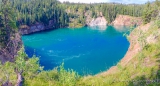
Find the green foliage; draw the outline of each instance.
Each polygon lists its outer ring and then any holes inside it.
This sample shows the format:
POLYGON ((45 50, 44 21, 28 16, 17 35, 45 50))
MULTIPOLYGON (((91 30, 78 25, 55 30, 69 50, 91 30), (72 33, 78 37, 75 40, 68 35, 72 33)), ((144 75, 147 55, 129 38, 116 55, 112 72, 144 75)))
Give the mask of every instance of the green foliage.
MULTIPOLYGON (((14 71, 15 68, 18 68, 20 70, 24 70, 23 74, 24 78, 24 85, 27 86, 80 86, 93 86, 91 85, 100 86, 117 86, 122 85, 120 86, 135 85, 148 85, 146 84, 154 85, 158 85, 158 83, 148 83, 147 80, 154 80, 159 79, 155 73, 158 73, 159 68, 158 64, 159 64, 156 59, 160 57, 160 43, 158 42, 159 43, 145 45, 141 52, 135 56, 126 66, 124 66, 119 63, 117 64, 117 68, 120 70, 116 70, 115 73, 107 75, 100 76, 100 75, 84 77, 80 77, 75 71, 71 70, 65 70, 64 67, 64 63, 62 63, 62 64, 58 69, 56 68, 53 70, 48 71, 44 71, 39 65, 39 60, 37 57, 33 56, 32 58, 28 58, 28 56, 24 53, 24 49, 22 48, 18 53, 15 63, 6 62, 4 65, 0 64, 0 80, 3 82, 0 82, 0 85, 6 81, 8 76, 9 81, 15 84, 16 82, 17 77, 15 72, 14 71), (147 63, 148 61, 144 60, 149 57, 149 62, 153 63, 151 64, 147 63), (7 74, 7 78, 6 76, 7 74)), ((150 29, 151 31, 156 30, 154 29, 150 29)))
MULTIPOLYGON (((12 15, 12 17, 16 18, 17 24, 18 25, 23 25, 25 24, 30 25, 34 24, 38 22, 42 23, 46 25, 49 25, 50 22, 48 21, 53 20, 52 25, 51 23, 50 28, 55 28, 66 27, 70 26, 73 27, 77 27, 84 26, 86 23, 86 18, 89 16, 92 18, 95 18, 99 16, 101 11, 103 15, 107 20, 110 23, 115 19, 118 14, 129 15, 138 17, 142 16, 143 5, 125 5, 121 4, 103 3, 86 4, 76 3, 68 3, 70 2, 62 3, 58 2, 60 1, 54 0, 27 0, 29 1, 23 0, 10 0, 12 7, 10 6, 7 7, 15 8, 16 17, 15 15, 12 15), (85 14, 88 13, 89 13, 89 15, 85 14)), ((13 20, 10 25, 15 26, 15 22, 13 20)))
MULTIPOLYGON (((35 74, 34 77, 26 78, 24 84, 25 85, 27 85, 38 86, 36 85, 41 86, 47 86, 45 85, 49 86, 47 85, 56 86, 76 86, 78 81, 79 81, 80 77, 75 71, 71 70, 67 69, 69 70, 65 70, 64 68, 64 64, 62 62, 62 64, 59 68, 59 69, 56 68, 52 70, 46 71, 42 70, 41 72, 35 74)), ((27 77, 27 75, 24 76, 27 77)))
POLYGON ((159 29, 160 27, 160 20, 156 20, 155 23, 158 27, 159 29))
POLYGON ((157 16, 159 12, 160 2, 159 0, 156 0, 154 4, 153 2, 152 4, 149 2, 146 4, 144 9, 142 17, 144 25, 145 24, 146 24, 153 20, 153 21, 156 20, 157 16))
POLYGON ((140 30, 138 35, 139 35, 138 41, 140 45, 140 46, 142 50, 145 45, 146 47, 146 37, 142 30, 140 30))
POLYGON ((67 70, 64 69, 64 65, 62 62, 62 64, 59 68, 59 69, 56 68, 52 70, 48 71, 44 71, 43 69, 44 68, 39 65, 39 61, 38 57, 34 56, 32 58, 28 58, 28 57, 24 51, 24 48, 23 48, 18 51, 18 55, 17 55, 15 63, 7 62, 4 65, 0 64, 0 85, 1 85, 7 81, 11 82, 14 85, 16 83, 17 77, 17 72, 22 72, 22 74, 24 78, 24 85, 35 86, 49 85, 64 86, 76 86, 77 83, 80 78, 80 76, 74 71, 69 69, 67 70))
MULTIPOLYGON (((29 86, 75 86, 79 85, 84 86, 116 86, 139 85, 147 85, 147 82, 141 82, 141 80, 155 79, 159 79, 158 74, 159 76, 159 64, 157 60, 160 56, 160 43, 158 42, 155 44, 146 44, 146 37, 154 33, 153 30, 157 31, 157 29, 152 28, 149 32, 144 34, 142 31, 139 31, 139 37, 137 41, 143 46, 141 50, 128 64, 124 66, 119 63, 116 67, 120 70, 114 71, 115 73, 106 76, 105 73, 103 76, 97 75, 95 76, 81 77, 74 71, 69 69, 65 71, 64 63, 58 68, 48 71, 43 70, 43 67, 40 66, 38 57, 34 56, 32 58, 28 58, 23 48, 18 52, 15 63, 7 62, 4 65, 0 64, 0 86, 7 81, 11 82, 13 85, 16 83, 17 77, 15 70, 16 68, 19 72, 23 71, 24 85, 29 86), (149 61, 151 64, 147 63, 146 58, 149 57, 149 61), (132 80, 138 80, 137 81, 132 80)), ((57 1, 47 0, 38 0, 40 1, 32 0, 27 1, 25 0, 13 0, 12 6, 16 8, 16 19, 19 24, 26 24, 30 25, 39 22, 43 22, 47 26, 49 20, 54 19, 56 23, 52 26, 59 27, 63 27, 68 25, 68 24, 74 27, 81 26, 85 25, 85 18, 86 20, 85 12, 92 10, 92 17, 97 17, 101 11, 108 21, 111 22, 115 19, 117 14, 122 14, 136 16, 141 16, 142 14, 141 10, 144 6, 134 5, 110 4, 79 4, 67 3, 63 4, 57 1), (74 21, 68 21, 72 19, 74 21)), ((146 23, 150 22, 152 14, 152 10, 150 10, 150 4, 148 4, 149 11, 145 10, 144 16, 144 20, 146 23)), ((11 18, 9 24, 13 29, 15 25, 14 19, 11 18)), ((4 28, 4 23, 0 20, 0 26, 4 28)), ((11 10, 11 7, 7 5, 3 7, 11 10)), ((4 15, 1 11, 0 17, 3 20, 4 15)), ((159 29, 159 21, 157 19, 156 24, 159 29)), ((149 85, 158 85, 155 83, 149 83, 149 85)), ((8 15, 12 17, 14 15, 8 15)))
MULTIPOLYGON (((6 48, 6 46, 8 47, 12 47, 13 43, 10 41, 13 40, 15 37, 15 32, 19 31, 18 30, 16 24, 15 13, 13 7, 11 7, 11 2, 10 4, 9 0, 2 0, 0 5, 0 46, 1 44, 2 48, 6 48)), ((8 50, 11 54, 11 50, 10 52, 8 48, 8 50)))
POLYGON ((17 55, 15 63, 17 65, 15 65, 17 69, 19 72, 25 70, 25 67, 26 63, 25 58, 27 58, 26 52, 25 54, 23 47, 19 52, 18 50, 18 55, 17 55))
POLYGON ((39 58, 34 55, 32 58, 33 59, 28 59, 26 65, 27 65, 26 68, 27 71, 30 72, 36 73, 36 72, 44 70, 42 69, 44 68, 39 65, 39 58))
POLYGON ((72 70, 68 70, 70 69, 66 70, 64 68, 64 63, 62 63, 62 65, 58 68, 60 68, 59 73, 59 81, 62 85, 63 86, 76 86, 76 83, 79 78, 79 75, 75 72, 72 70))
POLYGON ((151 9, 151 5, 149 1, 146 5, 145 10, 144 10, 142 18, 143 18, 143 23, 146 24, 150 22, 151 21, 151 17, 153 10, 151 9))
POLYGON ((158 7, 160 6, 160 0, 156 0, 155 2, 158 7))
POLYGON ((1 7, 0 8, 1 17, 3 21, 2 23, 3 23, 6 29, 7 29, 6 26, 10 27, 12 29, 17 29, 16 23, 14 10, 12 6, 11 8, 11 2, 10 4, 9 0, 5 0, 1 2, 3 4, 0 4, 1 7))
POLYGON ((13 84, 17 83, 16 82, 17 77, 17 73, 15 72, 23 72, 23 75, 26 80, 32 77, 32 78, 39 72, 43 70, 43 67, 40 67, 39 64, 39 60, 38 58, 34 56, 33 58, 29 59, 25 52, 24 53, 24 48, 22 48, 19 52, 18 50, 18 55, 17 55, 15 63, 7 62, 3 65, 0 64, 0 73, 1 71, 0 76, 0 80, 2 80, 2 83, 0 81, 0 85, 4 83, 8 80, 10 82, 13 84))
POLYGON ((122 70, 123 68, 119 62, 117 65, 117 66, 119 70, 122 70))
POLYGON ((11 81, 14 85, 16 81, 17 76, 16 78, 16 73, 14 72, 14 68, 15 68, 14 64, 9 62, 6 62, 6 63, 2 65, 1 63, 0 66, 0 85, 1 85, 7 81, 11 81))
POLYGON ((18 50, 18 54, 16 58, 15 65, 18 70, 18 71, 22 71, 23 69, 24 73, 27 72, 27 73, 30 72, 35 73, 41 70, 43 70, 43 67, 40 67, 39 62, 39 58, 34 55, 30 60, 27 55, 24 51, 24 48, 22 48, 22 50, 21 48, 19 52, 18 50))

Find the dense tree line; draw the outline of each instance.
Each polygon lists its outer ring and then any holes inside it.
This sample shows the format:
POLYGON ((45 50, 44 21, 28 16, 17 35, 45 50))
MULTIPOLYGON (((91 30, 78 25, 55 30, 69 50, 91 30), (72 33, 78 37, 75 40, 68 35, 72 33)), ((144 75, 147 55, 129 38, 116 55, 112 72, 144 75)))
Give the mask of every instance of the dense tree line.
POLYGON ((33 24, 37 22, 41 22, 45 24, 46 25, 50 24, 49 23, 49 20, 53 19, 55 24, 54 26, 57 27, 62 27, 67 26, 68 20, 68 16, 66 12, 65 13, 63 5, 61 5, 59 4, 61 3, 56 0, 12 0, 12 4, 14 5, 11 5, 15 7, 17 12, 16 11, 17 15, 16 18, 18 22, 16 23, 21 24, 25 24, 29 25, 33 24))
POLYGON ((134 5, 136 4, 130 5, 118 4, 112 3, 114 4, 97 4, 96 6, 92 5, 91 10, 92 8, 93 15, 92 16, 94 17, 99 16, 95 14, 99 12, 98 11, 102 12, 105 17, 108 21, 110 23, 115 19, 118 14, 128 15, 138 17, 142 16, 143 5, 134 5))
POLYGON ((103 15, 110 24, 114 19, 115 19, 117 15, 121 14, 124 15, 128 15, 137 17, 141 17, 143 13, 144 7, 146 5, 141 5, 133 4, 129 5, 114 3, 100 3, 90 4, 74 3, 65 2, 63 3, 65 6, 65 10, 67 13, 69 17, 70 22, 68 23, 73 25, 70 26, 80 25, 84 25, 86 24, 86 20, 89 15, 91 18, 95 18, 99 16, 101 11, 103 15))
POLYGON ((106 18, 109 23, 110 23, 115 19, 118 14, 129 15, 138 17, 142 16, 142 12, 144 5, 139 5, 133 4, 129 5, 114 3, 99 3, 91 4, 73 3, 66 2, 60 3, 59 1, 55 0, 10 0, 12 5, 12 7, 14 7, 16 11, 15 10, 16 15, 17 25, 22 25, 24 24, 31 25, 37 22, 40 22, 46 25, 50 24, 49 23, 49 20, 53 20, 54 25, 52 26, 55 28, 72 26, 70 27, 83 26, 86 24, 86 20, 87 16, 89 16, 93 18, 97 18, 95 17, 99 16, 99 12, 102 12, 104 17, 106 18))
POLYGON ((11 7, 9 2, 7 1, 9 0, 4 0, 1 2, 0 9, 1 7, 0 12, 0 49, 5 47, 6 48, 9 50, 8 46, 9 47, 11 47, 14 39, 15 39, 15 34, 18 30, 16 24, 15 16, 13 8, 11 7))
POLYGON ((158 15, 160 11, 159 6, 160 8, 160 0, 156 0, 155 3, 151 3, 149 2, 145 5, 142 17, 143 19, 143 23, 146 24, 153 20, 156 20, 157 16, 158 15))

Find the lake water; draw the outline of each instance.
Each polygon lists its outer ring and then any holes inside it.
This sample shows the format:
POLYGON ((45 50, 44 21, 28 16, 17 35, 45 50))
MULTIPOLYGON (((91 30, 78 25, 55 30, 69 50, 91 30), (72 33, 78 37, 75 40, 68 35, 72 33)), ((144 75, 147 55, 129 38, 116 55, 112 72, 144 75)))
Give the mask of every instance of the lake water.
POLYGON ((64 67, 67 69, 72 69, 76 71, 81 75, 86 74, 96 74, 98 73, 106 70, 112 66, 116 65, 119 60, 123 58, 127 51, 129 46, 129 43, 127 39, 122 35, 127 32, 128 28, 124 27, 118 27, 116 28, 112 26, 109 26, 105 27, 85 27, 73 29, 69 28, 62 28, 50 31, 47 31, 24 36, 22 37, 24 44, 26 53, 31 57, 34 54, 40 57, 40 64, 42 67, 43 65, 45 70, 49 70, 61 65, 62 62, 64 62, 64 67))

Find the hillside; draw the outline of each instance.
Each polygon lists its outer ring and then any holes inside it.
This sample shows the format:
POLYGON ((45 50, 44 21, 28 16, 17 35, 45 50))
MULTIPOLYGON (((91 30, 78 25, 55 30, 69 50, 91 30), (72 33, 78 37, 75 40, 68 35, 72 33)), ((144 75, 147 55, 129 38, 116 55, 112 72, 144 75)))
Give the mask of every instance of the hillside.
POLYGON ((115 26, 138 26, 142 24, 143 22, 141 18, 139 17, 134 17, 126 15, 118 15, 116 18, 111 24, 115 26))
POLYGON ((123 59, 115 66, 110 68, 110 69, 105 72, 103 72, 94 76, 86 76, 79 82, 84 85, 89 85, 89 86, 93 85, 100 86, 111 86, 109 85, 116 86, 135 86, 140 85, 144 86, 153 85, 157 86, 160 85, 159 80, 160 76, 159 71, 160 71, 159 67, 160 63, 159 64, 160 56, 160 49, 159 51, 160 45, 160 27, 156 27, 158 26, 154 22, 143 25, 142 25, 133 30, 129 37, 131 43, 127 53, 123 59))
POLYGON ((12 3, 11 4, 12 7, 15 7, 15 16, 17 26, 21 29, 21 31, 22 33, 25 28, 24 33, 32 33, 36 31, 40 31, 50 29, 54 29, 68 27, 73 27, 71 28, 77 27, 81 27, 86 25, 89 23, 86 21, 92 21, 92 19, 95 19, 101 16, 101 13, 108 23, 109 24, 113 21, 115 20, 116 16, 120 14, 123 15, 128 15, 136 17, 138 17, 142 16, 142 12, 144 7, 144 5, 139 5, 133 4, 135 5, 129 5, 114 3, 98 3, 88 4, 76 3, 72 3, 66 2, 62 3, 56 0, 37 0, 39 1, 31 0, 27 0, 29 1, 23 0, 11 0, 12 3), (39 24, 44 27, 39 29, 36 28, 32 30, 28 30, 28 27, 31 28, 33 28, 33 26, 37 26, 37 22, 39 24), (23 26, 27 26, 27 27, 25 27, 23 26))
POLYGON ((2 70, 7 68, 8 72, 9 80, 13 80, 9 82, 13 84, 15 84, 17 79, 16 78, 16 74, 14 71, 14 67, 19 67, 19 68, 24 70, 23 75, 25 79, 24 81, 24 85, 33 86, 49 86, 47 85, 56 86, 93 86, 91 85, 100 86, 111 86, 109 85, 116 86, 135 86, 144 85, 142 86, 149 85, 153 85, 157 86, 160 85, 159 80, 160 79, 159 68, 160 62, 159 64, 160 56, 160 49, 159 51, 160 45, 160 33, 159 20, 155 20, 157 21, 152 21, 152 22, 138 27, 132 31, 128 38, 130 42, 131 43, 127 53, 123 59, 115 66, 110 68, 108 71, 92 76, 93 75, 84 76, 80 76, 75 72, 72 70, 65 70, 63 66, 63 64, 59 67, 53 70, 48 71, 44 71, 40 66, 38 62, 38 58, 34 57, 25 61, 24 60, 27 56, 23 51, 23 50, 19 51, 16 61, 16 63, 4 63, 6 64, 0 66, 1 75, 0 78, 2 82, 2 84, 8 79, 6 78, 5 77, 5 72, 2 70), (23 64, 20 63, 23 62, 23 64))

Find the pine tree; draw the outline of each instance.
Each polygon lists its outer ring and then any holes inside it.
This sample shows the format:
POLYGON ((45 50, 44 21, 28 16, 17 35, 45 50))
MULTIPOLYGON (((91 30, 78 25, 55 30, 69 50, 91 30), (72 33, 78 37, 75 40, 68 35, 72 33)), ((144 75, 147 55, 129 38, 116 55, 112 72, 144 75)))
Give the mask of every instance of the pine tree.
POLYGON ((160 0, 156 0, 155 2, 158 7, 160 6, 160 0))
POLYGON ((1 7, 1 11, 0 9, 1 14, 1 18, 0 33, 0 41, 1 39, 0 43, 1 49, 0 48, 0 53, 2 53, 8 56, 9 53, 11 55, 8 57, 13 58, 14 58, 14 55, 16 51, 15 48, 16 48, 20 45, 17 44, 17 42, 15 42, 16 36, 16 34, 18 31, 16 24, 15 16, 14 14, 14 10, 12 6, 11 8, 11 5, 9 1, 10 0, 2 0, 1 7))
POLYGON ((145 10, 144 10, 142 18, 143 18, 143 23, 146 24, 150 22, 151 20, 151 16, 153 11, 152 11, 150 2, 149 1, 146 5, 145 10))

